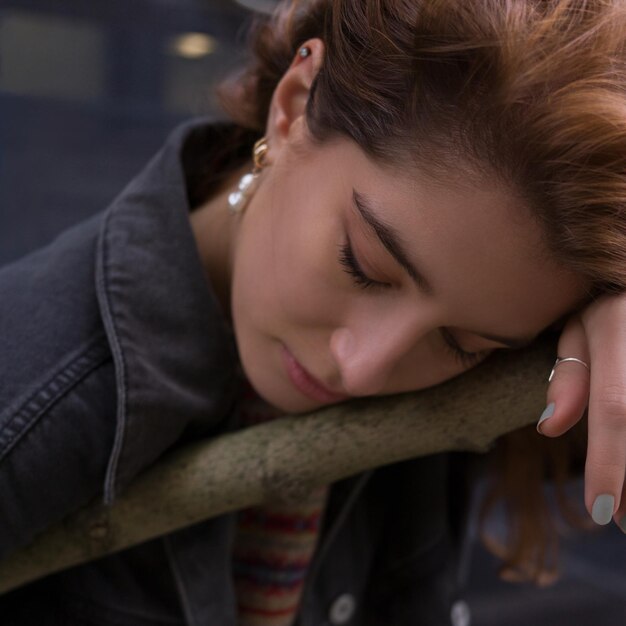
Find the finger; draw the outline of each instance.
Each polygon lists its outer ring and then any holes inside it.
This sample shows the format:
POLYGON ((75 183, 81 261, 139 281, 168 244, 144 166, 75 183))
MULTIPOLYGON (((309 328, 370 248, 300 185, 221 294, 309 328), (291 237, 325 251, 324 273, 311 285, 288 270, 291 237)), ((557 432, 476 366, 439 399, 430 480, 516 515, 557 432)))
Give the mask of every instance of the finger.
POLYGON ((622 488, 620 503, 615 514, 614 518, 620 529, 626 534, 626 481, 622 488))
POLYGON ((596 523, 608 523, 620 508, 626 468, 626 329, 622 323, 623 315, 612 314, 612 308, 596 308, 594 314, 588 317, 583 316, 583 322, 588 339, 592 365, 588 425, 588 443, 585 473, 585 505, 596 523))
MULTIPOLYGON (((554 370, 553 378, 550 382, 547 394, 547 405, 537 425, 538 432, 549 437, 555 437, 561 435, 577 423, 581 418, 586 410, 589 397, 590 381, 589 370, 580 363, 567 361, 559 364, 554 370)), ((574 316, 569 319, 562 332, 558 344, 557 352, 560 358, 574 357, 586 363, 590 361, 586 335, 583 325, 579 316, 574 316)))

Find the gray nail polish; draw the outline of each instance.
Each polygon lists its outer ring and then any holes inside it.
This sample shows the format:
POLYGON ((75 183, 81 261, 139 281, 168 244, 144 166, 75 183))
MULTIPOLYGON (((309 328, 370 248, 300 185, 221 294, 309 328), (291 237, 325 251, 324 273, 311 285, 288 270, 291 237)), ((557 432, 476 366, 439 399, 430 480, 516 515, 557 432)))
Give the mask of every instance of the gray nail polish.
POLYGON ((539 419, 537 425, 537 429, 541 434, 540 426, 544 421, 551 417, 554 413, 555 407, 555 403, 551 401, 544 410, 539 419))
POLYGON ((603 494, 596 497, 592 509, 592 518, 595 523, 599 525, 607 525, 612 519, 615 500, 613 495, 607 494, 603 494))
POLYGON ((626 515, 624 515, 620 520, 618 526, 619 524, 620 529, 626 534, 626 515))

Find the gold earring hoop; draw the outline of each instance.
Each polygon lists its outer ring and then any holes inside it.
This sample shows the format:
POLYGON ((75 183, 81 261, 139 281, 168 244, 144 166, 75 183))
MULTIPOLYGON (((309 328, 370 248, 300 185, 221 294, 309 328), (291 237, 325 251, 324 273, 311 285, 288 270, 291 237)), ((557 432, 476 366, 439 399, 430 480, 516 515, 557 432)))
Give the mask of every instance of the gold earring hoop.
POLYGON ((267 138, 263 137, 254 144, 252 152, 254 166, 252 171, 247 173, 240 179, 236 190, 230 193, 228 197, 228 203, 230 212, 236 214, 242 213, 245 209, 258 184, 259 176, 263 168, 268 165, 267 158, 267 154, 269 150, 269 146, 267 138))
POLYGON ((262 169, 268 164, 266 160, 269 149, 269 145, 267 139, 263 137, 254 143, 253 150, 253 159, 256 172, 262 169))

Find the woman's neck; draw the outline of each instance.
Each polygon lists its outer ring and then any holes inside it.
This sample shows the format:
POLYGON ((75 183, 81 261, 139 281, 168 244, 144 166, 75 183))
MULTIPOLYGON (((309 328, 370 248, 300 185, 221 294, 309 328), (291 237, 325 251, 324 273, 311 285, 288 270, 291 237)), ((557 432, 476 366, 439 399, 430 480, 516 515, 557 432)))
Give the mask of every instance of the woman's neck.
POLYGON ((207 200, 196 208, 190 215, 191 226, 205 272, 226 316, 230 318, 230 288, 232 272, 232 253, 239 222, 236 216, 232 215, 228 207, 228 196, 236 187, 240 178, 251 169, 251 164, 246 164, 240 168, 233 171, 207 200))

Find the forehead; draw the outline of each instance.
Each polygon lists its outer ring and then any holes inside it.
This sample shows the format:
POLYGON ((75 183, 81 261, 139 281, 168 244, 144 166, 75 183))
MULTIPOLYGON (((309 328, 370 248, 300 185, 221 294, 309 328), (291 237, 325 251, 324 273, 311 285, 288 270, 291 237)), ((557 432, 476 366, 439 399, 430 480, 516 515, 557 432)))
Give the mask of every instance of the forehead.
POLYGON ((449 168, 448 176, 440 166, 436 179, 417 164, 395 168, 371 162, 356 146, 348 147, 346 156, 351 164, 352 182, 358 192, 366 195, 380 218, 399 235, 411 259, 428 279, 441 303, 466 327, 498 329, 504 334, 534 334, 578 304, 585 294, 583 281, 574 274, 558 264, 549 251, 539 222, 520 194, 488 172, 477 172, 468 167, 449 168))

